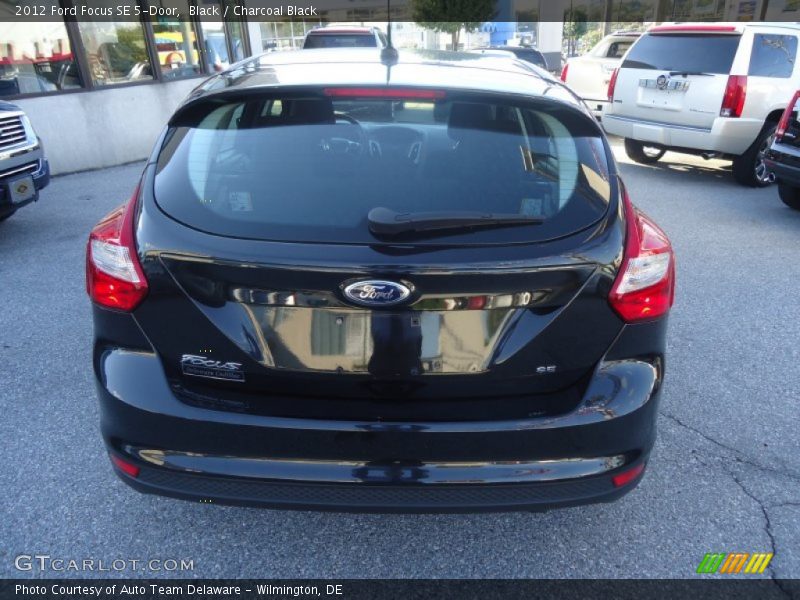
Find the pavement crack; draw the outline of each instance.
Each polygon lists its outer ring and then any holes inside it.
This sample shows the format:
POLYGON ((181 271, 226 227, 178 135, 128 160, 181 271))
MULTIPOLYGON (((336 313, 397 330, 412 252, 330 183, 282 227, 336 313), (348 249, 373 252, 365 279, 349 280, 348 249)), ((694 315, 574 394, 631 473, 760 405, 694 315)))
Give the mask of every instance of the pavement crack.
MULTIPOLYGON (((777 545, 775 536, 772 528, 772 524, 767 506, 754 494, 749 491, 744 483, 733 473, 723 468, 733 480, 747 496, 757 503, 760 508, 764 518, 765 524, 764 530, 770 541, 770 545, 773 556, 777 555, 777 545)), ((783 583, 778 577, 773 564, 771 561, 768 568, 772 580, 782 593, 788 598, 793 598, 789 590, 785 588, 783 583)))
MULTIPOLYGON (((744 483, 736 474, 722 466, 719 469, 730 477, 742 491, 745 495, 757 504, 764 518, 764 531, 769 540, 770 546, 770 551, 774 556, 777 555, 777 544, 768 509, 764 502, 748 489, 744 483)), ((793 598, 791 590, 786 589, 784 582, 779 579, 771 561, 768 567, 767 567, 771 580, 782 594, 787 598, 793 598)), ((695 455, 696 460, 701 464, 707 468, 715 468, 707 463, 695 455)), ((791 501, 784 504, 796 504, 791 501)))
POLYGON ((700 430, 685 423, 677 417, 664 411, 660 411, 661 415, 671 420, 681 427, 701 437, 710 443, 735 455, 737 461, 763 471, 769 472, 774 474, 792 479, 800 482, 800 474, 787 470, 780 470, 761 464, 754 459, 745 455, 739 450, 715 439, 700 430))

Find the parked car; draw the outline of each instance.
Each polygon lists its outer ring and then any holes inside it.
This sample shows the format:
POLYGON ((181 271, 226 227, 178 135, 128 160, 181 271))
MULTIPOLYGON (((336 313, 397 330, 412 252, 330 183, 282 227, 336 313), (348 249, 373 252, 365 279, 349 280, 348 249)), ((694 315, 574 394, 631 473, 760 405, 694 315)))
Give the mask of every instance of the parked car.
POLYGON ((490 46, 479 48, 477 50, 496 50, 508 52, 512 54, 518 59, 531 64, 546 71, 550 71, 545 57, 540 51, 532 47, 526 46, 517 46, 500 45, 496 46, 490 46))
POLYGON ((606 36, 584 55, 568 59, 561 72, 561 80, 585 101, 595 116, 600 119, 607 108, 608 102, 607 92, 611 74, 621 64, 622 58, 633 43, 637 40, 641 33, 630 31, 619 31, 606 36))
POLYGON ((541 77, 554 82, 558 81, 557 77, 549 71, 544 68, 537 65, 532 62, 522 60, 514 53, 509 51, 504 48, 499 47, 497 48, 483 48, 468 50, 468 54, 474 54, 490 58, 506 58, 512 60, 520 61, 524 67, 534 72, 541 77))
POLYGON ((7 219, 20 208, 37 200, 39 191, 49 184, 50 175, 48 162, 45 156, 43 144, 36 134, 27 116, 18 106, 0 100, 0 221, 7 219))
POLYGON ((312 29, 308 32, 304 41, 303 49, 337 48, 370 47, 384 48, 387 44, 387 39, 383 32, 374 27, 338 26, 323 26, 312 29))
POLYGON ((103 219, 91 232, 87 250, 87 286, 94 312, 93 360, 103 435, 117 475, 140 491, 194 500, 279 507, 363 511, 430 511, 521 510, 613 500, 638 485, 653 444, 663 376, 667 314, 673 302, 674 260, 667 235, 630 203, 603 130, 576 96, 515 61, 497 60, 447 52, 399 53, 387 69, 380 50, 267 53, 209 79, 177 109, 151 155, 130 201, 103 219))
POLYGON ((800 90, 797 90, 787 106, 778 124, 772 144, 765 157, 765 162, 768 170, 776 178, 779 196, 786 205, 796 210, 800 210, 800 118, 798 114, 800 110, 800 90))
POLYGON ((653 27, 632 46, 619 69, 612 75, 608 93, 611 104, 602 121, 607 132, 625 138, 625 150, 632 160, 645 164, 657 162, 667 150, 699 154, 705 157, 725 157, 733 159, 733 176, 740 184, 759 187, 769 185, 772 179, 763 159, 782 113, 800 82, 796 57, 800 25, 786 23, 670 24, 653 27))

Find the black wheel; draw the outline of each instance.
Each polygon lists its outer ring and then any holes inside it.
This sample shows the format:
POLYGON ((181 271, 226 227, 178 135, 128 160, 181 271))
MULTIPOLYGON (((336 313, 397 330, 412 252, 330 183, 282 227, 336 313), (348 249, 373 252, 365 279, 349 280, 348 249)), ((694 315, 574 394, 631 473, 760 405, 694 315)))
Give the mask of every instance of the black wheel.
POLYGON ((787 185, 788 184, 778 183, 778 190, 779 196, 784 203, 791 208, 796 210, 800 210, 800 188, 787 185))
POLYGON ((638 141, 626 138, 624 141, 625 150, 628 157, 635 162, 643 164, 651 164, 655 163, 663 157, 666 151, 663 147, 648 145, 638 141))
POLYGON ((764 157, 774 138, 776 127, 775 123, 767 123, 756 140, 747 151, 733 160, 733 177, 739 184, 751 187, 766 187, 772 183, 772 175, 765 165, 764 157))

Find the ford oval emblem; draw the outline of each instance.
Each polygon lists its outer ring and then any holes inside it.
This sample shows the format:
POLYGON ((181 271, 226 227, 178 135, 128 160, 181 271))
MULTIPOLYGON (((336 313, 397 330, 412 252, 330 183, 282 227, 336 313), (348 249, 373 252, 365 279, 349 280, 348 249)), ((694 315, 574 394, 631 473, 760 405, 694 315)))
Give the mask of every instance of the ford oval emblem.
POLYGON ((411 289, 403 284, 384 280, 362 280, 347 285, 344 289, 344 294, 346 298, 356 304, 374 307, 379 307, 396 305, 405 301, 411 294, 411 289))

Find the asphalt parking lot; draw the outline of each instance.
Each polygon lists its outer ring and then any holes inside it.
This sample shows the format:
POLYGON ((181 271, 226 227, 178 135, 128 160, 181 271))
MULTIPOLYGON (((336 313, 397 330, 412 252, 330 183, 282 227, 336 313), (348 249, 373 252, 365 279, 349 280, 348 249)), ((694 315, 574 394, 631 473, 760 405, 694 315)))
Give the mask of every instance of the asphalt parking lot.
MULTIPOLYGON (((193 559, 194 571, 177 575, 203 577, 448 577, 460 578, 535 577, 691 577, 706 552, 775 552, 767 577, 800 578, 800 446, 798 432, 800 397, 800 260, 800 215, 781 204, 774 189, 745 189, 733 184, 727 163, 669 154, 657 166, 634 165, 616 148, 632 200, 660 223, 673 240, 678 259, 678 291, 670 325, 668 371, 659 424, 659 438, 646 477, 638 489, 617 503, 535 514, 434 515, 356 515, 258 510, 197 504, 137 494, 114 477, 101 441, 90 365, 91 313, 84 289, 84 243, 90 227, 103 215, 128 197, 140 172, 141 164, 55 178, 36 205, 26 207, 0 226, 0 504, 0 576, 89 576, 93 573, 17 572, 13 560, 20 554, 43 554, 66 559, 193 559)), ((170 575, 129 569, 123 576, 170 575)))

